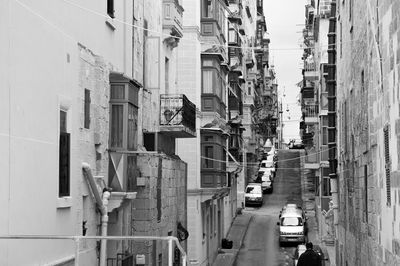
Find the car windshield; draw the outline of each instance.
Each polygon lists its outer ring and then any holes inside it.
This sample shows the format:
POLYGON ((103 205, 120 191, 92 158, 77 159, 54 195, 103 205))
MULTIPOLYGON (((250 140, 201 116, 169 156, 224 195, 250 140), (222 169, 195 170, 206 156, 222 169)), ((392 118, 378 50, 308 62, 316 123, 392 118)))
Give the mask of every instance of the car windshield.
POLYGON ((302 220, 301 218, 297 217, 284 217, 286 218, 282 218, 281 222, 282 226, 301 226, 303 225, 302 220))
POLYGON ((249 186, 251 187, 247 187, 246 192, 246 193, 251 194, 260 194, 261 192, 261 187, 257 186, 249 186))
POLYGON ((262 177, 262 181, 265 182, 271 182, 270 177, 270 175, 263 175, 262 177))

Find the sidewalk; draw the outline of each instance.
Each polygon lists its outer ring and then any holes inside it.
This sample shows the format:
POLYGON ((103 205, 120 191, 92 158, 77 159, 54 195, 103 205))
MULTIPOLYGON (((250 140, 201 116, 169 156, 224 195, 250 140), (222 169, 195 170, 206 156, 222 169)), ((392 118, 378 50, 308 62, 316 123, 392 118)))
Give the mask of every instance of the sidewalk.
POLYGON ((327 245, 322 241, 320 239, 319 235, 317 222, 315 216, 306 216, 309 217, 307 222, 310 229, 311 229, 308 234, 308 241, 312 242, 315 245, 319 245, 321 248, 326 258, 328 258, 328 259, 325 265, 328 266, 335 266, 335 247, 333 246, 327 245))
POLYGON ((232 249, 221 249, 216 259, 212 265, 215 266, 232 266, 235 261, 239 251, 242 244, 248 228, 253 216, 249 214, 244 213, 236 216, 228 233, 227 239, 233 241, 233 245, 232 249))
MULTIPOLYGON (((307 213, 308 220, 307 221, 309 231, 308 232, 308 241, 312 242, 315 245, 319 245, 324 253, 325 257, 327 257, 326 266, 336 266, 335 258, 336 260, 335 247, 330 245, 326 245, 325 242, 321 241, 315 209, 315 193, 314 182, 312 179, 315 177, 308 170, 304 169, 301 172, 301 180, 302 192, 303 208, 307 213)), ((304 151, 300 152, 301 162, 301 166, 304 167, 305 161, 305 155, 304 151)))

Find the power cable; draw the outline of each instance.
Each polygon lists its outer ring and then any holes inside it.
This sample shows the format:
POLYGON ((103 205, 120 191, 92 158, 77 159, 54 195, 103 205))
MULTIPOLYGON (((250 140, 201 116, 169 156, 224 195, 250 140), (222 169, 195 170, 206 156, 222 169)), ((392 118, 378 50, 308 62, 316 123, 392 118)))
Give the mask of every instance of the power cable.
MULTIPOLYGON (((145 31, 154 33, 155 34, 172 38, 179 39, 185 41, 195 41, 201 44, 204 44, 216 46, 224 48, 233 48, 246 50, 254 50, 277 51, 302 50, 307 49, 317 49, 314 47, 309 47, 303 48, 305 47, 287 48, 262 48, 258 47, 244 46, 226 45, 209 42, 201 41, 195 39, 191 39, 172 35, 142 27, 116 18, 113 18, 112 20, 119 23, 145 31)), ((18 0, 13 0, 29 11, 33 14, 40 18, 53 27, 75 41, 72 36, 71 36, 60 29, 41 15, 25 4, 18 0)), ((88 12, 108 19, 109 16, 90 9, 69 1, 67 0, 60 0, 88 12)), ((328 46, 327 47, 337 45, 336 44, 330 44, 320 46, 322 47, 328 46)), ((348 42, 353 42, 352 40, 348 42)))
MULTIPOLYGON (((332 148, 324 149, 324 150, 313 153, 308 154, 303 156, 296 157, 289 159, 279 160, 276 162, 280 163, 295 160, 308 157, 309 156, 315 155, 319 155, 332 149, 333 149, 337 148, 336 147, 332 148)), ((202 158, 207 160, 220 162, 223 163, 228 163, 227 161, 216 159, 209 157, 203 156, 199 156, 202 158)), ((258 161, 257 163, 250 163, 248 164, 255 165, 259 165, 258 161)))

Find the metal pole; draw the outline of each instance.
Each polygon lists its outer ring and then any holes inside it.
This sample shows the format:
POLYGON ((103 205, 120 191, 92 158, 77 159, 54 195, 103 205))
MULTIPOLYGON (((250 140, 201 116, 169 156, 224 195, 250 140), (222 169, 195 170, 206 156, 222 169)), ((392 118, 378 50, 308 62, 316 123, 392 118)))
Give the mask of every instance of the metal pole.
POLYGON ((187 265, 187 259, 186 254, 183 254, 182 257, 182 265, 185 266, 187 265))
POLYGON ((172 257, 173 256, 172 243, 172 241, 174 240, 170 239, 168 241, 168 266, 173 266, 173 262, 172 257))
POLYGON ((79 238, 75 238, 75 266, 79 266, 79 254, 80 244, 80 240, 79 238))

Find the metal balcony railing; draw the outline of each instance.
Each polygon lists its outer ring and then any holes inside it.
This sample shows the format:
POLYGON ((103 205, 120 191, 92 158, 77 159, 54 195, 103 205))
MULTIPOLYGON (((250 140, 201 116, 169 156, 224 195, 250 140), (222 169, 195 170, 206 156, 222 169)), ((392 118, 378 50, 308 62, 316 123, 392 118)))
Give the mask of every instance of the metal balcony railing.
POLYGON ((193 131, 197 130, 196 129, 196 107, 186 96, 182 94, 175 95, 166 94, 162 94, 160 97, 160 126, 183 126, 187 127, 193 131))
MULTIPOLYGON (((74 264, 76 266, 81 266, 84 264, 80 264, 80 251, 81 245, 83 240, 103 240, 107 241, 124 240, 134 240, 138 241, 149 240, 153 240, 168 241, 168 266, 173 266, 174 248, 173 250, 174 243, 179 250, 181 255, 181 261, 183 266, 191 265, 187 259, 187 255, 183 248, 180 244, 178 238, 171 236, 167 236, 163 237, 159 236, 68 236, 46 235, 0 235, 0 239, 11 240, 33 240, 31 241, 40 240, 69 240, 74 241, 75 245, 75 251, 73 256, 74 264)), ((96 265, 83 265, 85 266, 94 266, 96 265)))
POLYGON ((306 72, 309 71, 316 71, 316 66, 315 62, 304 62, 304 69, 306 72))
POLYGON ((319 111, 319 106, 315 104, 310 105, 310 104, 308 105, 304 105, 303 108, 304 117, 318 117, 319 111))

